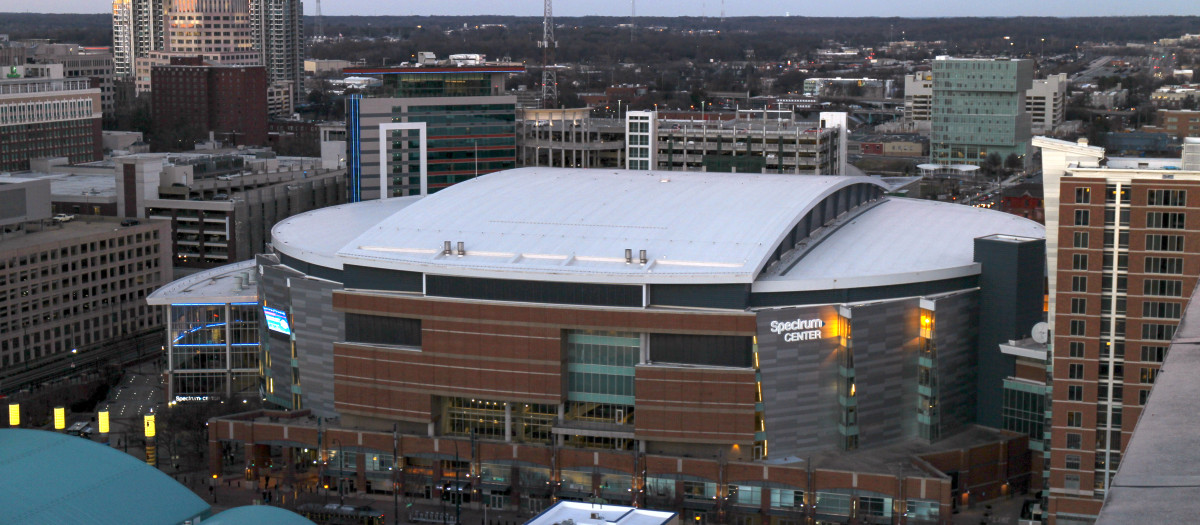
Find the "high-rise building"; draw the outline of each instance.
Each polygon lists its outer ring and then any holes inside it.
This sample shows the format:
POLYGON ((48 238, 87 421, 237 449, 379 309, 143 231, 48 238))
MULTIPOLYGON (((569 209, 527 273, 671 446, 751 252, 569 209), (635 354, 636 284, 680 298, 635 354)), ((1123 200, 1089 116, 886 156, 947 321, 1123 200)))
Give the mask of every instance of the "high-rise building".
POLYGON ((1200 245, 1193 231, 1200 216, 1200 141, 1185 143, 1183 159, 1109 158, 1103 148, 1039 137, 1032 144, 1041 149, 1045 186, 1047 257, 1049 271, 1049 313, 1052 336, 1052 408, 1049 467, 1050 523, 1060 525, 1090 524, 1099 511, 1145 403, 1200 271, 1200 245))
POLYGON ((304 60, 303 5, 301 0, 250 0, 250 9, 253 37, 267 71, 268 79, 270 84, 292 83, 292 101, 299 101, 302 90, 296 88, 302 84, 304 60))
POLYGON ((174 52, 197 53, 231 53, 248 52, 256 48, 249 0, 177 0, 170 3, 166 16, 166 26, 167 36, 163 50, 174 52))
POLYGON ((0 78, 0 171, 29 170, 31 159, 47 157, 66 157, 71 162, 87 162, 101 160, 103 156, 101 133, 101 89, 93 86, 93 80, 85 78, 64 78, 62 64, 30 65, 5 67, 6 78, 0 78))
POLYGON ((444 187, 488 173, 516 167, 516 96, 505 94, 504 83, 506 75, 526 71, 521 65, 491 64, 487 65, 377 68, 354 68, 345 70, 346 75, 379 77, 382 85, 347 99, 348 164, 350 172, 351 201, 433 193, 444 187), (382 134, 387 134, 391 140, 381 140, 382 134))
POLYGON ((984 164, 990 155, 997 154, 1003 159, 1014 154, 1026 161, 1031 135, 1031 122, 1025 106, 1025 95, 1032 85, 1033 64, 1031 60, 991 59, 958 59, 942 56, 932 62, 931 161, 940 164, 984 164))
POLYGON ((155 50, 162 50, 166 44, 167 34, 165 5, 167 0, 112 0, 114 72, 118 78, 127 79, 133 76, 135 59, 155 50))

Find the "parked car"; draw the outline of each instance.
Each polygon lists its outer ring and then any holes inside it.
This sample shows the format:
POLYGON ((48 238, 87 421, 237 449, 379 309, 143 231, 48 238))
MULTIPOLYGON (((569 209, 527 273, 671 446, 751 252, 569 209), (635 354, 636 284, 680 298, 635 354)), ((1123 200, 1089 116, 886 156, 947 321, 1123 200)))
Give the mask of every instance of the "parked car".
POLYGON ((140 224, 140 221, 136 219, 126 219, 121 221, 120 225, 123 226, 131 226, 140 224))
POLYGON ((60 213, 53 216, 52 219, 56 222, 62 223, 69 222, 75 219, 75 215, 63 213, 60 213))

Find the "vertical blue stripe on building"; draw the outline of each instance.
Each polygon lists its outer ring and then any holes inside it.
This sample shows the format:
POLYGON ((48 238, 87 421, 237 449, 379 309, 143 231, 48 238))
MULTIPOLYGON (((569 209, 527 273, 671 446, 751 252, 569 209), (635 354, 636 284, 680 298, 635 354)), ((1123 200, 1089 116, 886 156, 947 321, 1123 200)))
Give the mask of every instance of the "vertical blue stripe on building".
POLYGON ((347 118, 349 154, 350 193, 349 202, 361 202, 361 157, 360 94, 353 94, 347 100, 347 118))

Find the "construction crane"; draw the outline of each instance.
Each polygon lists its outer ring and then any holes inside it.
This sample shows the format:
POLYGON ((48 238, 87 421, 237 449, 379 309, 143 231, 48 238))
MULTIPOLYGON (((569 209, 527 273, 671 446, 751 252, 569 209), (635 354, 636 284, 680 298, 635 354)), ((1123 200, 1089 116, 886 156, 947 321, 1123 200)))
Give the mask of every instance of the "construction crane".
POLYGON ((543 49, 542 72, 542 108, 556 108, 558 98, 557 81, 555 66, 555 49, 557 45, 554 35, 554 28, 552 10, 552 0, 544 0, 543 39, 537 43, 543 49))

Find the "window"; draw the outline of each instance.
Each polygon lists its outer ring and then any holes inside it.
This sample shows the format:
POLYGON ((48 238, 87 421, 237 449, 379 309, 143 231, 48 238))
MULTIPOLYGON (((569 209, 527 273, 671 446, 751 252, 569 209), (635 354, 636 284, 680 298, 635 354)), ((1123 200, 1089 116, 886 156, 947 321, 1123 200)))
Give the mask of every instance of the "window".
POLYGON ((781 489, 771 489, 770 494, 770 506, 774 508, 802 508, 804 504, 804 492, 799 490, 781 489))
POLYGON ((1153 301, 1145 301, 1143 304, 1143 317, 1152 318, 1177 319, 1181 319, 1181 303, 1153 301))
POLYGON ((1078 385, 1068 385, 1068 401, 1083 401, 1083 387, 1078 385))
POLYGON ((1084 298, 1071 298, 1071 313, 1076 314, 1086 314, 1087 304, 1087 300, 1084 298))
POLYGON ((1074 226, 1088 226, 1090 223, 1090 211, 1083 209, 1078 209, 1074 211, 1074 226))
POLYGON ((1078 450, 1082 448, 1082 434, 1076 433, 1066 433, 1066 449, 1078 450))
POLYGON ((1181 212, 1147 212, 1147 228, 1168 229, 1185 229, 1185 214, 1181 212))
POLYGON ((1144 281, 1143 294, 1151 296, 1182 297, 1182 280, 1145 279, 1144 281))
POLYGON ((1083 427, 1082 416, 1082 411, 1071 411, 1067 413, 1067 427, 1083 427))
POLYGON ((1148 193, 1147 205, 1152 206, 1168 206, 1177 207, 1186 205, 1186 190, 1165 190, 1160 189, 1156 190, 1149 190, 1148 193))
POLYGON ((1153 323, 1146 323, 1142 325, 1142 339, 1169 341, 1173 336, 1177 327, 1176 325, 1172 325, 1153 323))
POLYGON ((1084 187, 1075 188, 1075 203, 1084 204, 1090 203, 1090 188, 1084 187))
POLYGON ((1087 292, 1087 276, 1072 276, 1072 292, 1087 292))
POLYGON ((1072 268, 1075 270, 1088 270, 1088 254, 1072 254, 1072 261, 1073 263, 1072 268))
POLYGON ((1077 232, 1079 231, 1073 233, 1073 248, 1089 248, 1089 232, 1077 232))
POLYGON ((1080 476, 1076 474, 1066 474, 1064 477, 1064 488, 1070 490, 1078 490, 1080 486, 1080 476))
POLYGON ((1084 364, 1069 364, 1068 373, 1068 379, 1084 379, 1084 364))
POLYGON ((828 492, 817 492, 815 504, 818 512, 824 514, 849 516, 851 508, 851 496, 844 494, 828 492))
POLYGON ((1151 390, 1139 390, 1139 405, 1144 406, 1148 399, 1151 390))
POLYGON ((890 518, 892 514, 891 498, 872 497, 866 496, 860 496, 859 501, 859 506, 860 510, 864 515, 885 518, 890 518))
POLYGON ((1077 336, 1081 336, 1086 335, 1086 322, 1083 320, 1070 320, 1070 335, 1077 336))
POLYGON ((1069 356, 1073 358, 1080 358, 1084 357, 1084 343, 1079 341, 1073 341, 1069 343, 1069 356))
POLYGON ((1148 362, 1156 362, 1161 363, 1164 359, 1168 348, 1164 346, 1143 346, 1141 349, 1141 361, 1148 362))
POLYGON ((1080 469, 1081 460, 1081 456, 1076 454, 1065 454, 1065 463, 1064 467, 1067 469, 1076 470, 1080 469))
POLYGON ((1180 252, 1184 250, 1184 240, 1182 235, 1147 234, 1146 237, 1146 249, 1150 251, 1165 251, 1180 252))
POLYGON ((1153 384, 1160 370, 1156 368, 1140 368, 1140 383, 1147 384, 1153 384))
POLYGON ((1183 273, 1183 259, 1171 257, 1148 257, 1145 258, 1145 273, 1170 274, 1178 275, 1183 273))

